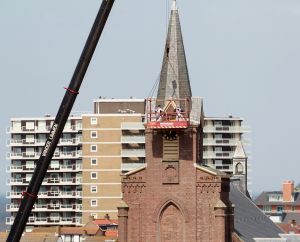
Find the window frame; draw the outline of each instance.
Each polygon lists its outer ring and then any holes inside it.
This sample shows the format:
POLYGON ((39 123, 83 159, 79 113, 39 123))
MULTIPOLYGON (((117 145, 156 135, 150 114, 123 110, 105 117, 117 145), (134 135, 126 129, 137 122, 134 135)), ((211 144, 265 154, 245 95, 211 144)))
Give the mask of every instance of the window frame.
POLYGON ((98 123, 98 119, 95 117, 91 117, 90 120, 90 124, 93 125, 97 125, 98 123))
POLYGON ((91 207, 97 207, 98 205, 98 200, 96 199, 91 199, 90 202, 91 207), (95 204, 92 203, 95 202, 95 204))
POLYGON ((98 165, 98 159, 96 158, 90 158, 90 162, 91 166, 95 166, 98 165), (92 162, 95 161, 95 163, 92 162))
POLYGON ((97 152, 97 145, 91 145, 90 148, 90 152, 97 152), (95 147, 95 150, 92 148, 95 147))
POLYGON ((90 190, 91 193, 97 193, 98 191, 98 187, 95 185, 91 185, 90 190), (94 191, 93 189, 94 187, 94 191))
POLYGON ((98 179, 98 172, 91 172, 90 174, 90 178, 93 180, 98 179), (93 176, 94 175, 96 176, 93 176))
POLYGON ((94 139, 98 138, 98 134, 97 131, 94 130, 90 132, 90 138, 93 139, 94 139), (94 135, 96 136, 93 136, 94 135))

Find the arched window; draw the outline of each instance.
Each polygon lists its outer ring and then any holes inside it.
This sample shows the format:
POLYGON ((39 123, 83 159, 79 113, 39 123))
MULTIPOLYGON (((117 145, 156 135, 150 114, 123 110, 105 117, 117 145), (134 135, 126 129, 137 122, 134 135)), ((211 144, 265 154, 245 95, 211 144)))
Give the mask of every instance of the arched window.
POLYGON ((244 169, 242 164, 241 163, 237 163, 235 168, 236 174, 243 174, 244 173, 244 169))

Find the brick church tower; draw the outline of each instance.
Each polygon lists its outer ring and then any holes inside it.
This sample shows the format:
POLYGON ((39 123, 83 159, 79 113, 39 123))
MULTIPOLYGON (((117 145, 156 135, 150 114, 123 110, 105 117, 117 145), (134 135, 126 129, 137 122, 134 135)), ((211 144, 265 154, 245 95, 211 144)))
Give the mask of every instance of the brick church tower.
POLYGON ((147 118, 145 126, 146 146, 146 165, 123 175, 122 180, 123 201, 118 208, 119 226, 119 242, 230 242, 233 229, 233 209, 229 199, 230 179, 228 175, 201 165, 202 158, 203 122, 202 98, 192 98, 191 91, 176 1, 173 1, 165 50, 157 98, 147 100, 147 118))

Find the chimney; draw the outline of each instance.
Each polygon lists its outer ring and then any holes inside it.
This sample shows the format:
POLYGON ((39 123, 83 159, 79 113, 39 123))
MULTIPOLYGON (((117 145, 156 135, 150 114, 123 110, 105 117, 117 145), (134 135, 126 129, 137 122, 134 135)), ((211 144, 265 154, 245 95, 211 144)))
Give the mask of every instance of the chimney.
POLYGON ((108 213, 104 216, 104 219, 110 220, 110 217, 108 213))
POLYGON ((283 187, 282 191, 283 195, 283 202, 291 202, 293 201, 293 197, 292 197, 294 190, 294 181, 290 180, 286 181, 283 182, 283 187))

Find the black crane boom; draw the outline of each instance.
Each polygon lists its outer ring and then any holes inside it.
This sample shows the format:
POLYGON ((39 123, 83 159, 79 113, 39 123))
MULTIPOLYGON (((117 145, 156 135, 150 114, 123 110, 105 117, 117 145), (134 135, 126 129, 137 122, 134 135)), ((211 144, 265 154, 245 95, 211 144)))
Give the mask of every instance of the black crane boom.
POLYGON ((112 7, 115 0, 103 0, 93 25, 83 50, 73 75, 60 106, 57 114, 41 154, 37 162, 35 170, 26 192, 24 192, 19 209, 6 241, 9 242, 19 242, 32 209, 37 198, 38 193, 57 145, 76 98, 82 82, 92 57, 112 7))

